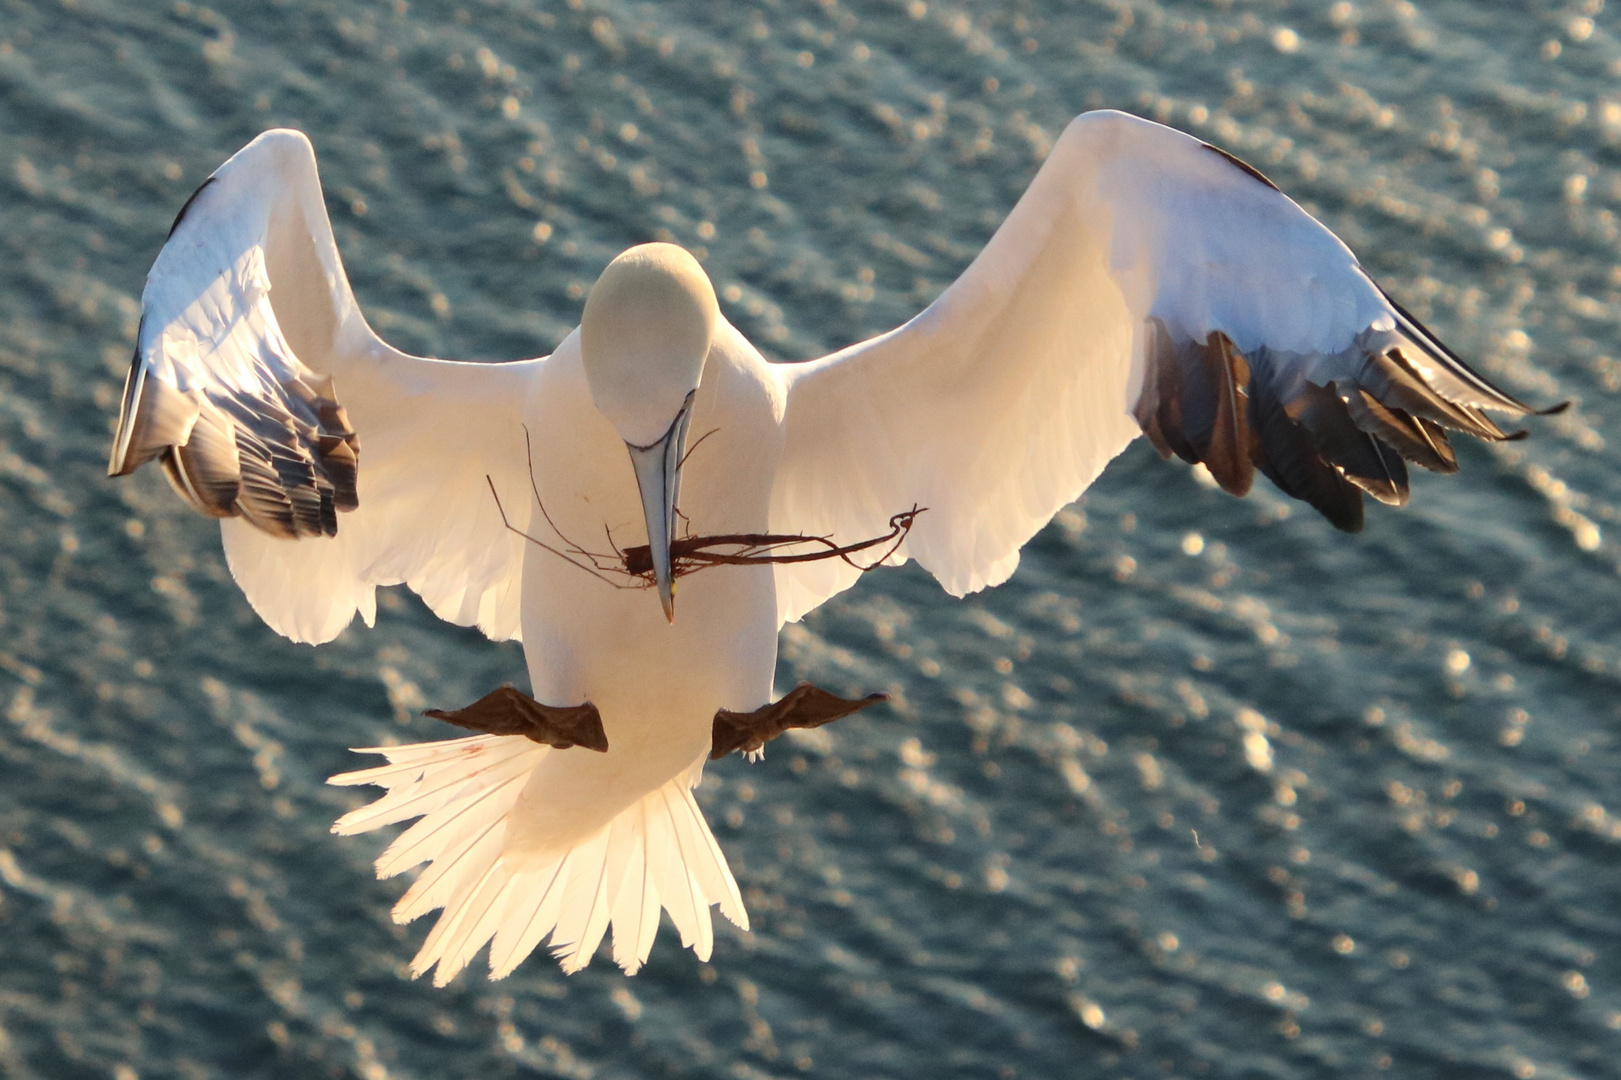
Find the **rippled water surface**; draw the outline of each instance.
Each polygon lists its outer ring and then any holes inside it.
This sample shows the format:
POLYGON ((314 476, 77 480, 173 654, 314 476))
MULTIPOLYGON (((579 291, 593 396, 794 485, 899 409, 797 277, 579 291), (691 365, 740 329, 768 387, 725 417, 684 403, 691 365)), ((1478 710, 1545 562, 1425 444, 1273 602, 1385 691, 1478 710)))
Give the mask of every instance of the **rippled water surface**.
POLYGON ((1585 1077, 1621 1075, 1621 662, 1616 421, 1621 409, 1621 50, 1601 3, 1211 2, 518 2, 0 0, 0 970, 0 1074, 22 1078, 455 1077, 1585 1077), (404 883, 371 878, 384 837, 332 838, 328 823, 365 795, 322 782, 355 762, 345 747, 442 735, 418 710, 466 701, 523 672, 519 650, 435 621, 411 595, 390 589, 378 624, 314 651, 274 637, 231 585, 214 527, 184 510, 154 470, 115 485, 101 475, 144 274, 178 206, 210 169, 264 127, 294 124, 314 138, 342 251, 363 304, 384 336, 410 351, 492 360, 547 352, 577 320, 583 290, 613 253, 638 240, 676 239, 703 257, 732 320, 778 359, 805 359, 902 321, 952 280, 1002 217, 1069 116, 1097 105, 1129 109, 1185 128, 1254 162, 1340 233, 1393 293, 1515 394, 1575 405, 1516 444, 1461 447, 1462 476, 1415 478, 1414 503, 1349 538, 1268 490, 1234 501, 1138 444, 1033 543, 1009 585, 957 603, 914 568, 876 574, 783 635, 779 681, 894 694, 894 704, 712 770, 699 793, 756 920, 752 934, 721 930, 712 964, 700 965, 665 930, 644 973, 627 980, 605 960, 569 979, 541 956, 498 985, 473 970, 442 992, 404 975, 426 928, 389 922, 404 883))

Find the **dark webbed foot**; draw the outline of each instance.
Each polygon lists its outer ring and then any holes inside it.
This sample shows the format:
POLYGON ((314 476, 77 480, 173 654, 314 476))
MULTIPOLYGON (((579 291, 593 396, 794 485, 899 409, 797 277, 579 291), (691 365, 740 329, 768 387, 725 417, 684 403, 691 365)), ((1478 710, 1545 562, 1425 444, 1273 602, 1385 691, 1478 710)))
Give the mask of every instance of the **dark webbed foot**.
POLYGON ((423 714, 473 731, 498 735, 521 735, 538 743, 560 749, 578 746, 605 753, 609 747, 598 709, 589 702, 579 706, 561 707, 544 705, 510 686, 502 686, 462 710, 428 710, 423 714))
POLYGON ((802 683, 778 701, 749 713, 741 713, 719 710, 714 717, 711 760, 718 759, 735 750, 747 753, 756 751, 791 728, 815 728, 889 699, 885 693, 875 693, 858 700, 844 699, 807 683, 802 683))

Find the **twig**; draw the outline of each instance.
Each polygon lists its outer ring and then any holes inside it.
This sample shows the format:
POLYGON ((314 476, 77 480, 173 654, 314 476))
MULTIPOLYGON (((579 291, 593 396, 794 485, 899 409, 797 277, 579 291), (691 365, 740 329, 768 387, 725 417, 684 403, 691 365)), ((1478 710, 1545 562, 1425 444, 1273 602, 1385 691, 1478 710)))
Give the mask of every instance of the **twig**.
POLYGON ((587 565, 562 552, 512 525, 508 519, 491 477, 487 473, 486 478, 505 528, 544 550, 556 555, 571 565, 575 566, 615 588, 632 588, 636 587, 612 580, 599 571, 604 568, 587 565))
MULTIPOLYGON (((888 533, 846 546, 835 544, 830 537, 781 534, 727 534, 691 537, 674 541, 671 545, 672 576, 676 577, 712 566, 729 565, 789 564, 839 558, 860 571, 866 572, 885 562, 893 555, 923 509, 915 506, 910 510, 891 516, 888 533), (863 566, 850 557, 855 554, 889 542, 893 545, 878 559, 863 566), (822 550, 789 554, 776 554, 777 549, 805 544, 821 545, 822 550), (717 552, 714 548, 733 548, 738 550, 717 552)), ((625 548, 621 554, 624 572, 635 577, 646 577, 652 574, 651 553, 648 544, 625 548)))
POLYGON ((707 432, 689 447, 686 450, 677 465, 678 470, 684 466, 687 460, 700 445, 711 436, 717 433, 721 429, 715 428, 707 432))
MULTIPOLYGON (((671 580, 716 566, 743 565, 794 564, 838 558, 863 573, 882 565, 898 551, 923 508, 915 506, 890 517, 888 533, 855 543, 839 546, 828 536, 758 533, 746 533, 683 537, 670 543, 671 580), (851 556, 887 543, 891 546, 877 559, 864 565, 851 556), (819 545, 820 550, 781 554, 780 549, 804 545, 819 545)), ((545 521, 567 550, 561 550, 511 525, 491 477, 485 475, 505 528, 617 589, 651 588, 655 583, 650 545, 634 545, 621 550, 613 539, 611 529, 604 524, 606 541, 614 553, 612 557, 586 550, 563 534, 544 506, 534 474, 530 433, 525 425, 526 450, 531 491, 545 521)), ((709 432, 688 450, 688 455, 708 436, 709 432)))

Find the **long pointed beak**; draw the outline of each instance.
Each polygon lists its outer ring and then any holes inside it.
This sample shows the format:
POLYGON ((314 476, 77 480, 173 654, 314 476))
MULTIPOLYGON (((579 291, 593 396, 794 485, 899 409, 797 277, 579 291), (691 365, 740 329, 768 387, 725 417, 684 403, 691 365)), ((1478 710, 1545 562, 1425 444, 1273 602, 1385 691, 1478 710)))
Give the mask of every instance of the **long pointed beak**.
POLYGON ((635 472, 642 502, 655 580, 661 604, 669 622, 674 623, 673 581, 670 549, 675 539, 676 512, 680 483, 680 464, 685 452, 685 442, 694 395, 689 394, 664 437, 647 446, 627 445, 635 472))

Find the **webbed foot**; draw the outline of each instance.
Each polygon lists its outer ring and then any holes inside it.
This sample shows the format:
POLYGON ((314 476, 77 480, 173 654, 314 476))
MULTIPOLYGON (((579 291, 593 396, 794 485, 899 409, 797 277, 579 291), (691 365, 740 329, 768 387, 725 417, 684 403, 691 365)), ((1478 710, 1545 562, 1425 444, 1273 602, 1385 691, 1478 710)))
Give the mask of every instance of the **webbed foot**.
POLYGON ((473 731, 498 735, 521 735, 535 742, 562 750, 577 746, 605 753, 609 747, 598 709, 589 702, 578 706, 562 707, 544 705, 510 686, 502 686, 461 710, 426 710, 424 715, 473 731))
POLYGON ((711 760, 718 759, 735 750, 750 753, 756 751, 791 728, 815 728, 889 699, 887 694, 875 693, 858 700, 845 699, 807 683, 802 683, 777 701, 747 714, 720 709, 714 717, 711 760))

